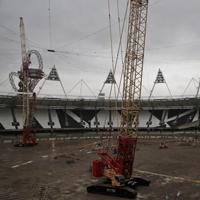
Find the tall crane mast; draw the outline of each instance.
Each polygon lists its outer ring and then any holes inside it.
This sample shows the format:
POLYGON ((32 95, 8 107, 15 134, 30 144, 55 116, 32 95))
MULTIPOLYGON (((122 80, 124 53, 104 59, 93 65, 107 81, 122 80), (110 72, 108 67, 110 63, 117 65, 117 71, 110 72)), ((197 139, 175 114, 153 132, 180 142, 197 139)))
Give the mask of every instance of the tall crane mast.
POLYGON ((131 198, 136 196, 137 192, 133 188, 137 185, 143 184, 147 186, 150 182, 140 178, 131 178, 137 140, 138 120, 140 108, 140 104, 142 80, 144 58, 145 42, 147 20, 148 4, 148 0, 130 0, 127 43, 124 65, 123 83, 123 90, 121 114, 121 123, 119 136, 118 140, 117 155, 115 156, 111 154, 105 149, 100 149, 97 153, 101 159, 93 161, 93 175, 97 177, 105 176, 110 180, 111 184, 101 184, 89 186, 86 191, 93 193, 100 193, 131 198))
POLYGON ((145 38, 146 34, 147 12, 148 0, 131 0, 130 5, 130 9, 128 29, 127 45, 125 57, 124 68, 124 72, 123 93, 122 102, 121 131, 124 130, 127 136, 135 136, 137 129, 137 124, 138 114, 140 110, 141 87, 142 83, 143 64, 144 60, 145 38))
MULTIPOLYGON (((145 42, 146 30, 147 18, 148 4, 148 0, 131 0, 130 3, 129 19, 128 24, 128 29, 127 44, 124 65, 123 93, 122 100, 121 126, 120 131, 119 144, 119 148, 121 148, 121 142, 126 141, 129 143, 131 142, 132 149, 132 153, 129 158, 126 158, 126 166, 124 170, 128 170, 127 172, 127 176, 130 177, 132 173, 132 168, 137 138, 138 120, 140 108, 141 89, 142 83, 143 66, 144 58, 145 42)), ((128 152, 124 152, 125 154, 128 152)))

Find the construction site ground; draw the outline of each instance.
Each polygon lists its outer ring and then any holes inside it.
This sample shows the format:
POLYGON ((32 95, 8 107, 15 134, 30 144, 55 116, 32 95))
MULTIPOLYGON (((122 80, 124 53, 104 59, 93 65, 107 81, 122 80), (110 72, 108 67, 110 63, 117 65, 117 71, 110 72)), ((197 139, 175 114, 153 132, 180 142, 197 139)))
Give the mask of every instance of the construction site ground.
MULTIPOLYGON (((91 200, 104 200, 121 199, 121 198, 93 194, 89 194, 85 191, 87 186, 98 181, 91 174, 91 161, 98 157, 95 155, 98 140, 91 139, 73 140, 52 140, 42 141, 35 147, 17 148, 9 143, 0 145, 0 200, 91 200)), ((160 143, 163 139, 145 139, 139 139, 137 147, 134 168, 134 175, 143 177, 151 181, 150 187, 141 187, 137 189, 138 193, 137 198, 139 200, 145 199, 152 200, 173 200, 177 199, 192 200, 200 200, 200 143, 197 141, 193 141, 177 139, 164 139, 167 143, 168 148, 162 149, 159 148, 160 143)))

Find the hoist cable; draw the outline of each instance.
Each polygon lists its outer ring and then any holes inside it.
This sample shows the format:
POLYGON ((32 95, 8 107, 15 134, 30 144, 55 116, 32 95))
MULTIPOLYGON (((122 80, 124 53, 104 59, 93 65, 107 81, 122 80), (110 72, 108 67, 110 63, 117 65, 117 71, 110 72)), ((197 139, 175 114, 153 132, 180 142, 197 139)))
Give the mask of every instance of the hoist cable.
POLYGON ((113 45, 112 32, 111 17, 110 1, 111 0, 108 0, 108 5, 109 19, 109 27, 110 41, 111 49, 112 63, 112 68, 114 68, 114 62, 113 49, 113 45))
POLYGON ((52 46, 52 30, 51 15, 51 0, 49 0, 48 3, 48 13, 49 27, 49 47, 51 50, 52 46))

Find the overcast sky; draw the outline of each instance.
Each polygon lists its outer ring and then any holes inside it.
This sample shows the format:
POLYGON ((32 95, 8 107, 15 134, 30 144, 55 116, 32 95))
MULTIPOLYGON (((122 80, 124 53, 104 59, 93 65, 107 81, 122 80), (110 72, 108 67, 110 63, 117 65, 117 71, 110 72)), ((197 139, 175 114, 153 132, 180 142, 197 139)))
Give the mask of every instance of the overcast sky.
MULTIPOLYGON (((80 82, 69 95, 92 95, 85 85, 79 80, 84 80, 96 95, 102 86, 111 68, 111 56, 109 30, 108 9, 108 0, 50 0, 51 6, 50 5, 51 26, 49 26, 49 0, 0 0, 0 92, 11 92, 12 89, 8 80, 8 76, 11 71, 15 72, 19 70, 21 63, 21 54, 19 32, 19 17, 23 17, 25 25, 28 48, 37 50, 42 54, 44 65, 44 71, 47 75, 53 65, 55 65, 65 88, 66 92, 69 92, 77 82, 80 82), (57 53, 47 53, 47 48, 55 49, 57 53), (51 32, 51 40, 49 36, 51 32)), ((149 0, 149 9, 145 57, 143 83, 143 95, 148 96, 155 80, 158 69, 161 69, 173 96, 182 95, 188 83, 194 77, 197 81, 200 76, 200 28, 199 24, 200 14, 200 0, 149 0)), ((119 36, 117 16, 117 0, 110 0, 111 6, 111 14, 114 52, 115 57, 119 42, 119 36)), ((62 89, 59 82, 53 82, 47 81, 40 93, 63 95, 62 89)), ((165 84, 156 85, 153 95, 162 96, 168 96, 169 93, 165 84)), ((127 0, 119 0, 120 15, 121 23, 123 19, 127 0)), ((195 85, 192 82, 185 94, 190 95, 194 95, 196 91, 195 85)), ((115 78, 119 80, 121 69, 121 61, 119 58, 118 70, 115 78)), ((123 50, 125 49, 126 27, 123 42, 123 50)), ((37 87, 41 86, 42 80, 37 87)))

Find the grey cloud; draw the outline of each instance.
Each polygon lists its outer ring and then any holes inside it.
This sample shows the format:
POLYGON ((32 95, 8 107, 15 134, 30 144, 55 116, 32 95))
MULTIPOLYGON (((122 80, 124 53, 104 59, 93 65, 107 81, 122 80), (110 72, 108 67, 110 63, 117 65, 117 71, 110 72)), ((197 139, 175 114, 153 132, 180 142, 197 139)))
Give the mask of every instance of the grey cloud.
MULTIPOLYGON (((19 17, 23 16, 25 24, 26 35, 29 40, 29 48, 36 48, 41 52, 44 62, 44 71, 48 74, 51 67, 55 64, 59 72, 67 92, 77 81, 84 79, 97 93, 111 68, 110 47, 107 0, 51 0, 52 47, 59 51, 65 51, 65 53, 50 54, 45 50, 50 47, 49 40, 48 0, 36 0, 32 1, 28 0, 0 0, 0 7, 0 82, 8 75, 10 71, 18 71, 21 61, 19 31, 19 17), (11 31, 1 27, 2 26, 8 27, 11 31), (76 54, 70 54, 66 52, 73 52, 76 54)), ((200 1, 196 0, 151 0, 149 10, 145 59, 143 85, 148 89, 143 91, 143 95, 148 95, 156 75, 158 68, 161 68, 168 82, 173 94, 181 94, 186 86, 187 82, 193 77, 198 78, 199 74, 199 67, 200 29, 198 25, 200 1)), ((116 0, 111 0, 113 42, 115 57, 118 46, 119 39, 117 19, 117 11, 116 0)), ((120 9, 120 16, 122 21, 124 13, 126 1, 119 1, 120 9)), ((48 83, 45 91, 52 93, 52 86, 56 89, 59 85, 48 83)), ((157 94, 164 95, 162 86, 158 86, 157 90, 157 94)), ((120 76, 121 61, 119 61, 117 72, 117 77, 120 76)), ((0 85, 0 91, 4 91, 8 88, 0 85)), ((124 36, 123 43, 123 48, 126 45, 124 36)), ((195 88, 190 91, 195 94, 195 88)), ((167 90, 164 93, 168 95, 167 90)))

